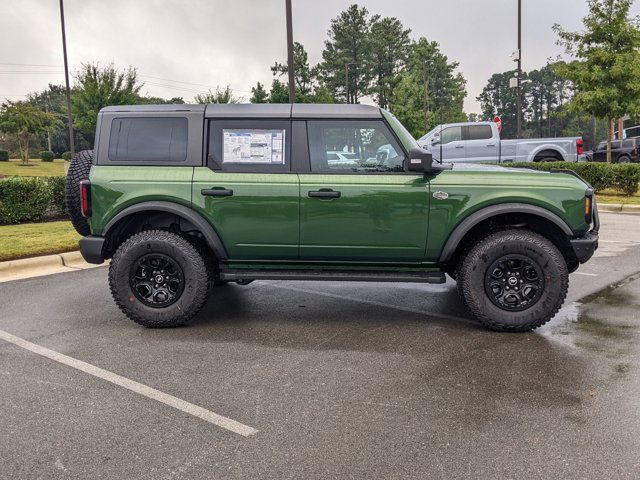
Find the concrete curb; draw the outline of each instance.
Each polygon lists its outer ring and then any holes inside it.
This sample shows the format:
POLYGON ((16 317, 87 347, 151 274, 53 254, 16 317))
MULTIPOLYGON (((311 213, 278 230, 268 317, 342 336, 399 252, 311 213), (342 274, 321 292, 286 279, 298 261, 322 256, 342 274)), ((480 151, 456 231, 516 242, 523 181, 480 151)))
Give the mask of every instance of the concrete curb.
POLYGON ((3 262, 0 262, 0 283, 15 280, 41 276, 80 270, 98 267, 101 265, 90 264, 85 262, 80 253, 81 252, 71 252, 30 258, 3 262))
POLYGON ((640 215, 640 205, 616 204, 602 204, 598 203, 597 206, 600 212, 618 213, 631 214, 635 214, 640 215))

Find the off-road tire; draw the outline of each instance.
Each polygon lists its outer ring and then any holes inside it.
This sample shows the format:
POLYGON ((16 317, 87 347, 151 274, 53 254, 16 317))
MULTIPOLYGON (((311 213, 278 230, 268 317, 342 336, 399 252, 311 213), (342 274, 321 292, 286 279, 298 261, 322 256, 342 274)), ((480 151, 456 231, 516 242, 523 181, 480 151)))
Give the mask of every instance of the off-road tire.
POLYGON ((119 308, 133 321, 141 325, 152 328, 178 327, 186 324, 200 311, 207 299, 209 287, 209 269, 200 249, 185 237, 168 231, 160 230, 149 230, 135 234, 122 243, 114 255, 109 268, 109 283, 112 295, 119 308), (136 297, 132 289, 130 280, 134 266, 138 259, 150 253, 157 253, 167 256, 181 268, 184 278, 184 289, 175 302, 165 307, 153 307, 146 305, 136 297))
POLYGON ((462 260, 458 270, 457 281, 458 291, 468 309, 485 326, 492 330, 506 332, 523 332, 532 330, 543 325, 556 315, 566 298, 568 287, 568 274, 566 262, 556 246, 544 237, 531 231, 519 230, 505 230, 489 235, 470 250, 462 260), (539 265, 544 279, 544 287, 538 301, 523 311, 511 311, 505 310, 494 304, 485 289, 485 276, 489 266, 506 255, 518 255, 529 258, 539 265))
POLYGON ((536 162, 534 163, 544 163, 555 162, 562 161, 557 159, 559 158, 553 157, 543 157, 534 161, 536 162))
POLYGON ((616 163, 622 164, 631 163, 631 158, 627 155, 620 155, 617 160, 616 163))
POLYGON ((85 150, 79 152, 72 158, 66 179, 65 192, 65 202, 67 213, 75 230, 82 236, 86 236, 91 234, 89 223, 86 218, 82 216, 80 196, 80 181, 88 179, 93 160, 94 150, 85 150))

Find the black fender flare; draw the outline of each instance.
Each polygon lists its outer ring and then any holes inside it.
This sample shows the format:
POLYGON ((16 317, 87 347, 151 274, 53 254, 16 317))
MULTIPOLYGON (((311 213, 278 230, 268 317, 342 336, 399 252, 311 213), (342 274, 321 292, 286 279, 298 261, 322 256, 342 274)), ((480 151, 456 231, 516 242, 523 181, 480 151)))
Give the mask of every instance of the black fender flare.
POLYGON ((574 233, 566 222, 556 214, 542 207, 528 204, 514 203, 504 203, 483 208, 467 217, 455 227, 444 246, 439 259, 441 263, 449 261, 452 257, 459 243, 470 230, 481 222, 495 216, 508 213, 524 213, 538 216, 550 221, 560 228, 567 236, 573 237, 574 233))
POLYGON ((209 222, 201 215, 190 208, 180 204, 166 201, 149 201, 135 204, 123 209, 108 222, 103 231, 103 237, 108 237, 110 230, 121 220, 135 213, 147 211, 160 211, 174 214, 192 223, 203 235, 206 242, 219 259, 228 259, 226 250, 218 234, 209 222))

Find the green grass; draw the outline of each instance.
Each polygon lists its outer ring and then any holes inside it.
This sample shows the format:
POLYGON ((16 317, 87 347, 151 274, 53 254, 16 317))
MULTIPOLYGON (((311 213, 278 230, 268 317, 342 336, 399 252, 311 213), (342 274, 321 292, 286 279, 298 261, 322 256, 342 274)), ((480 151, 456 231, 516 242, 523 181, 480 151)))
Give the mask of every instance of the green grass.
POLYGON ((28 166, 23 166, 21 160, 13 159, 7 162, 0 161, 0 176, 57 176, 65 174, 64 169, 65 160, 57 159, 52 162, 43 162, 38 159, 30 159, 28 166))
POLYGON ((603 204, 631 204, 636 205, 640 204, 640 192, 632 196, 627 196, 619 192, 612 190, 604 190, 604 191, 596 193, 596 198, 598 203, 603 204))
POLYGON ((76 232, 69 221, 55 221, 42 223, 0 226, 0 261, 5 261, 36 256, 59 253, 77 250, 80 237, 76 232))

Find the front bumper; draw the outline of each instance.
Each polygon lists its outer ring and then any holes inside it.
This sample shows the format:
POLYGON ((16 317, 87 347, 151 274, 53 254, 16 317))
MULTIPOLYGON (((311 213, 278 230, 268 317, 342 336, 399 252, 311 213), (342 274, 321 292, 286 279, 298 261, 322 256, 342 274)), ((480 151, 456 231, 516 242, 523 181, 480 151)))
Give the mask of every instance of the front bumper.
POLYGON ((580 263, 586 263, 593 255, 598 247, 599 234, 600 224, 599 215, 595 198, 593 196, 593 228, 583 236, 570 240, 570 242, 576 256, 580 263))
POLYGON ((94 264, 102 264, 105 260, 103 253, 103 249, 105 241, 104 237, 90 235, 82 238, 79 242, 80 250, 81 254, 86 262, 94 264))
POLYGON ((580 263, 586 263, 593 255, 598 247, 598 241, 599 237, 598 232, 592 230, 582 237, 570 240, 570 242, 576 256, 580 263))

